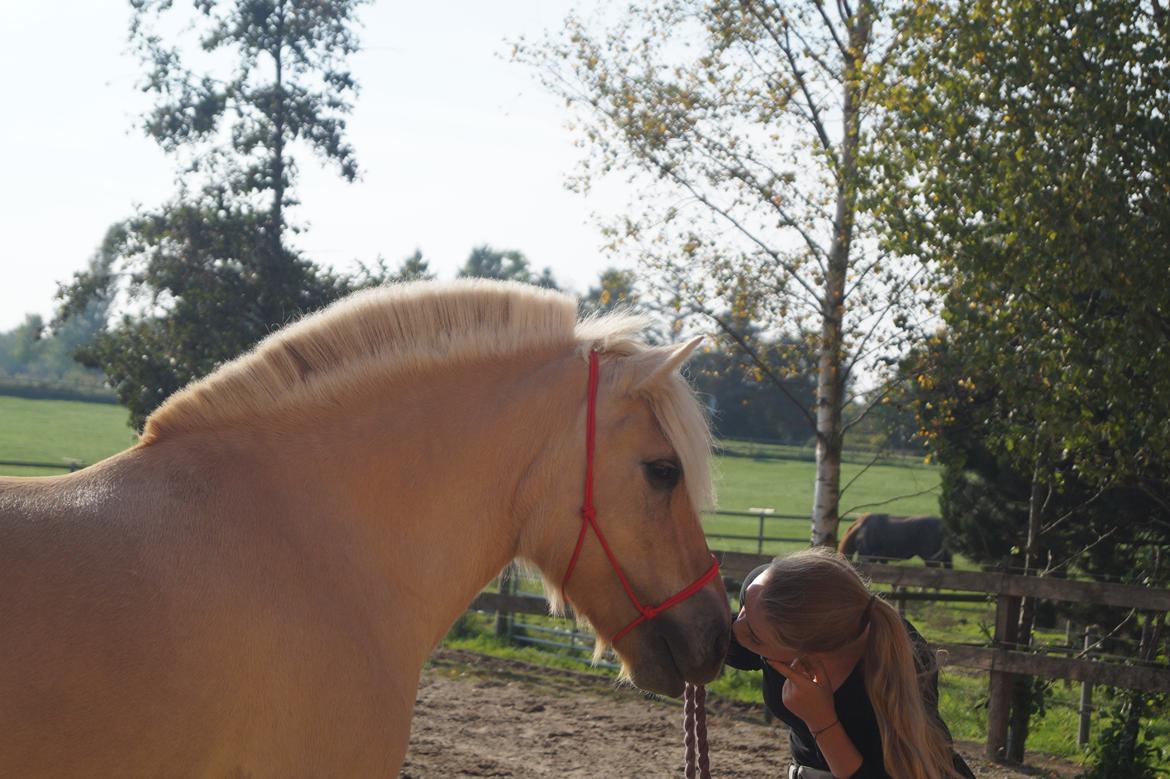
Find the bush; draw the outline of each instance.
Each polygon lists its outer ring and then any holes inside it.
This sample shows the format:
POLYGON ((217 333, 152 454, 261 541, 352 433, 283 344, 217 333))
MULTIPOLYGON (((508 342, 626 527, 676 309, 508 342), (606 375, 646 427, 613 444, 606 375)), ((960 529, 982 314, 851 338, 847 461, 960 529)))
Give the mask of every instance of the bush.
POLYGON ((1081 775, 1081 779, 1158 779, 1162 775, 1154 766, 1165 759, 1162 750, 1143 740, 1139 712, 1149 710, 1150 697, 1136 691, 1122 694, 1120 703, 1111 713, 1111 720, 1090 747, 1089 768, 1081 775))

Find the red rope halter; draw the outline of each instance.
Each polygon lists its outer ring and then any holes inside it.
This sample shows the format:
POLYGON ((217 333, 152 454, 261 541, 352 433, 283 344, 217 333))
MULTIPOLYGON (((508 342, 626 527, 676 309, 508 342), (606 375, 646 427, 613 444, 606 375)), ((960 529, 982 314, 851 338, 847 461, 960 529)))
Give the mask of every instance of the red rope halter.
MULTIPOLYGON (((653 619, 668 609, 697 593, 719 573, 718 559, 711 553, 712 564, 706 572, 691 584, 658 605, 646 606, 639 601, 597 522, 593 499, 593 471, 596 430, 596 399, 599 376, 599 359, 596 351, 591 351, 589 358, 589 374, 586 437, 586 469, 581 529, 567 569, 561 584, 562 597, 567 598, 565 589, 578 561, 588 529, 593 529, 610 563, 630 600, 639 613, 637 617, 614 635, 610 642, 614 644, 641 623, 653 619)), ((688 683, 685 687, 685 776, 689 779, 695 778, 697 768, 700 779, 710 779, 705 710, 705 687, 688 683)))
POLYGON ((582 526, 566 572, 561 583, 562 596, 567 598, 565 589, 578 561, 588 529, 592 528, 620 582, 639 615, 612 637, 611 643, 615 643, 641 623, 652 619, 698 592, 718 574, 719 566, 715 554, 711 555, 712 563, 709 569, 695 581, 660 604, 649 606, 643 605, 637 597, 598 524, 593 503, 593 472, 596 430, 596 399, 599 375, 599 363, 597 351, 591 351, 589 358, 589 377, 586 434, 586 472, 584 486, 584 498, 582 508, 582 526))

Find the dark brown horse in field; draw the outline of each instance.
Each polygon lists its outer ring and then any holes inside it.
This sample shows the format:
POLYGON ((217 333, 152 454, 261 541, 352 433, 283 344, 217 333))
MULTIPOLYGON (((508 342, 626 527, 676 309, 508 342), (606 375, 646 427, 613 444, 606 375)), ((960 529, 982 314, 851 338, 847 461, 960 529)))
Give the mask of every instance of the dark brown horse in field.
POLYGON ((866 561, 883 563, 893 559, 908 559, 916 556, 920 557, 931 567, 952 568, 952 556, 945 546, 941 519, 936 516, 894 516, 882 513, 873 513, 860 516, 847 531, 839 543, 838 551, 851 560, 856 555, 866 561))

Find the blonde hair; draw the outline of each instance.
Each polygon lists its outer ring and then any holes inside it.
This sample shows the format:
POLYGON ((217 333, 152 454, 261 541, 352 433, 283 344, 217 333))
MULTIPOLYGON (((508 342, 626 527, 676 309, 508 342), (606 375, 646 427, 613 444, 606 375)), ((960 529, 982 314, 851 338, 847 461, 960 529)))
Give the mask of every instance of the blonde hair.
POLYGON ((886 773, 901 779, 962 779, 953 764, 952 748, 942 727, 927 711, 923 696, 933 694, 922 682, 938 668, 932 658, 922 658, 928 665, 920 676, 915 664, 915 650, 899 613, 881 598, 875 597, 861 576, 842 555, 822 546, 774 560, 760 602, 773 635, 782 644, 802 653, 833 651, 858 638, 867 623, 870 629, 863 661, 864 683, 879 726, 886 773))

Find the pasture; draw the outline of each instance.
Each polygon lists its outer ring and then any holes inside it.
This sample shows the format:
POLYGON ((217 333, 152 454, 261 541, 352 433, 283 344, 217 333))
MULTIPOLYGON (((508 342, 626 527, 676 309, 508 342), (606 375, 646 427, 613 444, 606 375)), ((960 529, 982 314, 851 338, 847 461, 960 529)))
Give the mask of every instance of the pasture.
MULTIPOLYGON (((786 459, 783 455, 749 457, 724 454, 717 457, 716 473, 719 509, 745 511, 752 507, 772 507, 779 513, 807 514, 812 502, 814 468, 812 462, 800 459, 786 459)), ((852 461, 842 463, 842 485, 849 485, 842 495, 841 506, 843 514, 852 515, 878 510, 895 514, 937 513, 938 470, 932 466, 879 462, 870 466, 852 461)))
MULTIPOLYGON (((37 400, 0 395, 0 460, 67 465, 70 461, 91 464, 133 445, 137 437, 127 425, 127 411, 116 405, 75 401, 37 400)), ((0 475, 50 475, 65 472, 60 468, 36 468, 0 465, 0 475)))
MULTIPOLYGON (((755 508, 772 508, 776 515, 799 515, 799 520, 765 519, 765 536, 791 538, 793 541, 765 543, 762 552, 779 554, 806 547, 809 530, 807 518, 812 504, 815 472, 814 464, 797 451, 786 447, 773 447, 771 452, 752 446, 753 454, 744 454, 736 442, 722 442, 714 467, 719 511, 747 512, 755 508)), ((871 463, 872 457, 849 457, 842 465, 841 479, 844 487, 841 503, 843 516, 853 516, 870 511, 881 511, 898 514, 934 514, 938 512, 937 495, 939 476, 937 468, 902 458, 871 463)), ((758 518, 713 514, 704 517, 704 528, 711 535, 758 535, 758 518)), ((756 541, 722 539, 711 543, 718 549, 757 552, 756 541)), ((840 534, 849 525, 846 521, 841 527, 840 534)))

